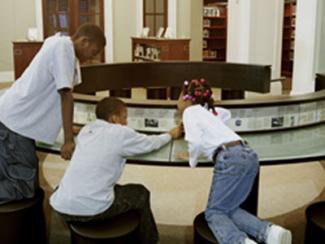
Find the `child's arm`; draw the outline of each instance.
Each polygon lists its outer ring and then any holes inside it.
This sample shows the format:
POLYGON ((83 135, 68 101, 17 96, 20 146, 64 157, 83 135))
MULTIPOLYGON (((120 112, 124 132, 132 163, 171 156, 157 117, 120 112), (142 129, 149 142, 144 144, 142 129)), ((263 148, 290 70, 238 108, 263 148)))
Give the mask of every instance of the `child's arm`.
POLYGON ((220 116, 219 117, 223 122, 227 122, 231 117, 231 112, 227 109, 219 107, 214 108, 217 110, 215 111, 219 114, 216 116, 220 116))
POLYGON ((181 137, 183 131, 183 127, 182 124, 172 129, 168 132, 171 136, 173 139, 177 139, 177 138, 181 137))
POLYGON ((198 160, 198 159, 201 154, 200 142, 201 142, 202 133, 200 125, 199 119, 197 116, 193 116, 193 114, 189 114, 185 112, 184 111, 183 118, 183 122, 185 135, 185 139, 188 143, 189 161, 190 167, 196 167, 198 160))
POLYGON ((70 159, 74 150, 75 144, 73 138, 72 126, 73 122, 73 102, 72 91, 76 65, 74 49, 71 47, 70 43, 63 40, 59 41, 52 52, 56 52, 54 53, 52 62, 53 62, 51 71, 55 82, 56 88, 61 98, 61 106, 62 124, 64 132, 64 143, 61 149, 61 157, 65 159, 70 159))
POLYGON ((164 145, 168 143, 172 138, 178 138, 181 134, 181 127, 176 127, 168 132, 169 133, 165 133, 158 135, 146 135, 135 131, 130 128, 124 127, 123 126, 124 130, 123 137, 126 137, 123 141, 122 151, 122 155, 126 157, 149 152, 160 148, 164 145))
POLYGON ((62 117, 64 136, 64 143, 62 147, 61 148, 61 157, 67 160, 71 159, 75 146, 73 135, 72 125, 73 121, 73 98, 71 89, 65 88, 67 89, 63 89, 59 90, 59 93, 61 97, 61 103, 62 117))
POLYGON ((198 159, 201 154, 201 152, 200 145, 189 142, 188 141, 189 153, 189 164, 191 168, 197 167, 196 166, 198 162, 198 159))

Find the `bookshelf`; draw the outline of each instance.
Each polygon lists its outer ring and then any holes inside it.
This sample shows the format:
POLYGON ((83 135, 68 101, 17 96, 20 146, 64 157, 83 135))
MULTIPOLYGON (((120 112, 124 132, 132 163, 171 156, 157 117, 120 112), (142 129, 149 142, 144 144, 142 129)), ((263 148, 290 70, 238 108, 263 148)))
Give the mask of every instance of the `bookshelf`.
MULTIPOLYGON (((296 2, 295 0, 291 0, 289 1, 285 1, 284 9, 283 26, 282 50, 281 69, 281 74, 286 77, 288 78, 292 78, 293 64, 294 49, 295 31, 296 9, 296 2)), ((287 87, 288 85, 290 90, 291 85, 292 84, 286 84, 287 87)))
POLYGON ((227 1, 213 0, 204 0, 203 13, 203 61, 226 61, 226 54, 227 32, 227 1))
POLYGON ((154 61, 185 60, 189 60, 189 43, 190 39, 177 39, 155 38, 144 38, 132 37, 132 61, 154 61))
MULTIPOLYGON (((161 38, 147 37, 149 38, 132 37, 132 62, 146 62, 169 61, 180 61, 189 60, 189 45, 190 39, 186 38, 161 38)), ((179 89, 173 88, 167 88, 154 87, 150 88, 147 88, 147 99, 178 99, 179 89)))

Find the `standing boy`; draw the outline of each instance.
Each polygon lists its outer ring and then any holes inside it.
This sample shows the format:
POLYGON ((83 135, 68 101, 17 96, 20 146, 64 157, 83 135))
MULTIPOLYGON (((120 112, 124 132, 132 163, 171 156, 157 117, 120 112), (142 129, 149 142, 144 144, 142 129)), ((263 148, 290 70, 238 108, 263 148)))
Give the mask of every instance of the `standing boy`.
POLYGON ((64 144, 61 149, 61 156, 65 159, 70 159, 75 146, 72 133, 73 111, 73 102, 72 91, 73 87, 80 82, 80 73, 79 62, 83 63, 94 58, 103 48, 106 44, 106 40, 102 31, 98 26, 90 24, 83 24, 72 37, 63 36, 59 33, 45 40, 42 47, 22 75, 5 93, 0 99, 0 204, 15 200, 34 197, 35 188, 39 187, 38 178, 38 160, 35 149, 35 140, 51 144, 56 138, 62 125, 64 132, 64 144))

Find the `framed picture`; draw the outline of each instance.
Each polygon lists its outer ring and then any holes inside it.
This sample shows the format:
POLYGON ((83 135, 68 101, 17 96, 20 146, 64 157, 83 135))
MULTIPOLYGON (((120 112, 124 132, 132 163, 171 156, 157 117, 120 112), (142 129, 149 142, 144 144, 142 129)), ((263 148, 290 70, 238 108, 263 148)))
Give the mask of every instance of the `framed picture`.
POLYGON ((163 26, 162 28, 161 26, 157 32, 156 36, 157 38, 161 38, 163 34, 164 30, 163 26))
POLYGON ((38 29, 36 28, 28 28, 27 36, 27 40, 32 41, 36 41, 38 38, 38 29))
POLYGON ((171 27, 167 27, 164 35, 165 38, 173 38, 174 34, 173 31, 171 27))
POLYGON ((150 29, 149 27, 144 27, 142 30, 141 37, 148 37, 150 29))

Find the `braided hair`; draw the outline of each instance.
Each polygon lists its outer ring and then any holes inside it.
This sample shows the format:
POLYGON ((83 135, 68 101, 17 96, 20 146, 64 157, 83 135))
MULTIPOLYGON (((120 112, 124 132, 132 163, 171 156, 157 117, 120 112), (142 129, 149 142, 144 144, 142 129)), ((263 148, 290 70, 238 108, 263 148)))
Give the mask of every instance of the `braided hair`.
POLYGON ((217 115, 217 113, 214 107, 214 100, 212 96, 212 90, 210 86, 206 80, 201 78, 202 79, 194 79, 190 81, 184 81, 183 92, 183 100, 191 100, 193 104, 199 104, 204 107, 210 111, 215 115, 217 115))

